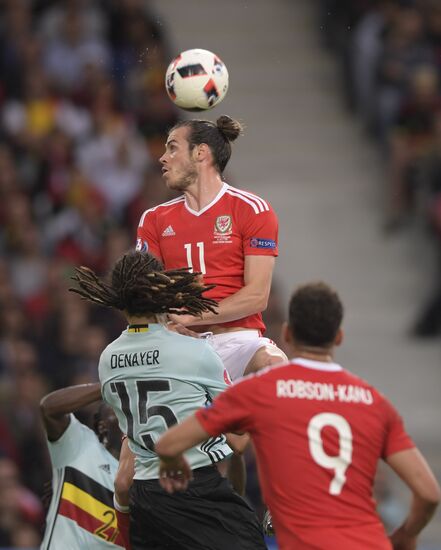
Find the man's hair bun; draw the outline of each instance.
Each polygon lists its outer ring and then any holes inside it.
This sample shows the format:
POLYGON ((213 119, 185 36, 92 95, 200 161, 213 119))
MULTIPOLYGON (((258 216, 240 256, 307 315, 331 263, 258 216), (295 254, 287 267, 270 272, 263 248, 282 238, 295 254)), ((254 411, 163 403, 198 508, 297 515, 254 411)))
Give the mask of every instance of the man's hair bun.
POLYGON ((216 125, 219 130, 227 140, 231 142, 236 140, 243 132, 243 126, 237 121, 226 115, 221 115, 216 121, 216 125))

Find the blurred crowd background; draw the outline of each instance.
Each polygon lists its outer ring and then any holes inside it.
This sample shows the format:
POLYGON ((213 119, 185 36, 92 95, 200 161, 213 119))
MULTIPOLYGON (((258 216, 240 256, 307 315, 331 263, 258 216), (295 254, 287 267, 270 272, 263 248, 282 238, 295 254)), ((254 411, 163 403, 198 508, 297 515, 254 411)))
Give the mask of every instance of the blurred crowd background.
MULTIPOLYGON (((152 11, 147 0, 0 0, 0 547, 33 548, 39 544, 44 522, 44 496, 51 474, 45 439, 39 416, 39 401, 46 393, 60 387, 97 380, 97 364, 102 349, 125 328, 122 318, 112 312, 97 309, 67 292, 74 266, 86 265, 103 274, 134 243, 138 219, 144 210, 173 197, 163 184, 158 163, 167 130, 182 116, 168 99, 163 86, 165 69, 172 56, 164 23, 152 11)), ((385 167, 384 208, 384 233, 391 237, 418 217, 427 228, 427 238, 438 242, 437 253, 441 255, 441 3, 434 0, 409 1, 377 0, 318 0, 322 46, 335 53, 340 62, 345 102, 361 122, 366 135, 378 144, 379 160, 385 167)), ((441 282, 415 322, 414 333, 419 336, 433 336, 441 332, 441 282)), ((276 283, 265 318, 269 336, 277 341, 285 309, 276 283)), ((393 526, 402 511, 380 475, 378 492, 385 522, 393 526)), ((248 497, 262 511, 252 453, 248 454, 248 497)), ((79 417, 87 423, 88 414, 79 417)))
POLYGON ((140 215, 147 208, 170 198, 160 178, 158 159, 167 129, 177 121, 177 113, 164 91, 164 72, 170 56, 162 27, 143 0, 87 1, 10 0, 1 2, 0 31, 0 440, 0 546, 37 547, 45 517, 40 499, 52 474, 39 415, 39 401, 46 392, 69 385, 97 380, 97 363, 102 349, 124 329, 122 318, 109 311, 98 311, 68 292, 73 266, 88 265, 102 274, 133 244, 140 215))
POLYGON ((417 306, 418 311, 411 333, 417 337, 432 337, 441 333, 441 50, 441 2, 437 0, 320 0, 320 27, 323 44, 338 57, 341 74, 342 88, 346 105, 360 121, 364 132, 378 146, 379 162, 384 166, 383 213, 383 230, 386 237, 405 231, 411 224, 418 223, 424 227, 426 235, 434 244, 436 272, 434 276, 434 288, 430 290, 428 302, 417 306))
MULTIPOLYGON (((144 0, 33 0, 1 1, 0 28, 0 509, 0 546, 38 547, 45 516, 43 497, 52 473, 39 414, 39 400, 50 391, 73 384, 97 381, 97 366, 101 350, 125 328, 124 319, 114 312, 92 307, 67 291, 74 266, 87 265, 103 275, 120 255, 134 245, 137 225, 144 210, 173 197, 162 182, 158 157, 162 154, 167 131, 178 119, 178 113, 164 91, 164 74, 171 56, 162 24, 144 0)), ((79 415, 87 423, 90 414, 79 415)))

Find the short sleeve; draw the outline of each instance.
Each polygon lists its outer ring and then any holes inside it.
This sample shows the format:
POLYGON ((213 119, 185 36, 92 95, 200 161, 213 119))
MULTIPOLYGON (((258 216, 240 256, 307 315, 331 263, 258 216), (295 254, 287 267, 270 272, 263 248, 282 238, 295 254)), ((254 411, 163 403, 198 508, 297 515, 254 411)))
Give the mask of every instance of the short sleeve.
POLYGON ((59 439, 53 442, 47 441, 51 461, 54 468, 59 468, 67 466, 74 461, 83 450, 88 447, 88 443, 93 440, 95 444, 98 440, 96 434, 86 426, 79 422, 73 414, 70 414, 70 422, 67 428, 59 439))
POLYGON ((259 255, 278 256, 278 220, 276 214, 269 205, 265 202, 267 208, 257 213, 250 211, 247 217, 243 216, 242 231, 242 239, 244 255, 259 255))
POLYGON ((248 379, 239 382, 229 388, 216 398, 210 407, 198 410, 196 416, 205 431, 213 436, 223 433, 232 432, 241 432, 246 431, 252 433, 253 429, 252 422, 252 416, 250 410, 250 401, 249 397, 252 393, 252 383, 253 379, 248 379))
POLYGON ((385 459, 389 456, 397 452, 409 449, 414 448, 415 444, 407 433, 404 426, 403 420, 397 411, 390 402, 385 399, 384 404, 386 408, 386 414, 388 419, 386 436, 383 449, 382 458, 385 459))
POLYGON ((141 217, 137 231, 136 251, 148 252, 160 260, 163 261, 161 254, 156 227, 156 220, 154 212, 147 210, 141 217))

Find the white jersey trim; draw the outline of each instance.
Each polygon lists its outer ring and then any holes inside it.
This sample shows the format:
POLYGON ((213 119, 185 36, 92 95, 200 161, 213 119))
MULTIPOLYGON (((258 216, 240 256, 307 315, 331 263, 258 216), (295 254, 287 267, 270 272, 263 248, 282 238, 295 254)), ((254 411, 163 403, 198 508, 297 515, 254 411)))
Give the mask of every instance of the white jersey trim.
POLYGON ((251 206, 256 214, 271 210, 270 209, 268 203, 263 199, 249 192, 235 188, 224 182, 223 183, 222 188, 213 200, 207 205, 199 211, 192 209, 188 204, 185 195, 176 198, 146 210, 140 218, 139 227, 142 227, 145 221, 146 215, 161 207, 165 207, 183 202, 185 207, 188 211, 191 214, 198 217, 207 211, 219 201, 225 193, 227 193, 242 200, 251 206))
POLYGON ((339 364, 331 362, 325 362, 308 359, 299 357, 300 358, 294 358, 290 360, 290 363, 314 370, 318 370, 331 372, 342 371, 343 369, 339 364))
POLYGON ((240 195, 243 195, 248 198, 257 202, 258 205, 261 212, 270 210, 269 204, 263 199, 260 197, 250 192, 240 189, 235 188, 231 186, 229 186, 229 190, 230 190, 240 195))
POLYGON ((145 211, 144 212, 140 218, 139 227, 142 227, 144 223, 146 217, 148 213, 152 212, 161 207, 164 207, 179 203, 179 202, 183 202, 185 201, 185 197, 183 196, 179 196, 181 197, 176 198, 164 203, 160 204, 145 211))
POLYGON ((219 192, 216 196, 210 203, 200 210, 198 211, 192 209, 188 204, 186 198, 185 201, 185 208, 193 215, 197 216, 197 217, 201 215, 208 210, 215 204, 220 200, 227 190, 229 185, 224 182, 223 183, 222 187, 219 192))
POLYGON ((251 194, 249 194, 231 187, 227 188, 227 193, 242 200, 251 206, 256 214, 261 213, 265 211, 269 211, 269 207, 267 203, 261 199, 251 194))

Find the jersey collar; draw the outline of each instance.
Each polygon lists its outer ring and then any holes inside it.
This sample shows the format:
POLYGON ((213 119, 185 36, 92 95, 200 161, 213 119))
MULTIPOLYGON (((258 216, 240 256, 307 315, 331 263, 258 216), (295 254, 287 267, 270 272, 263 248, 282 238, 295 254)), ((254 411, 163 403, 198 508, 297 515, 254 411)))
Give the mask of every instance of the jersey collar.
POLYGON ((130 333, 148 332, 149 328, 149 324, 130 324, 129 326, 128 324, 127 331, 130 333))
POLYGON ((290 360, 290 363, 314 370, 318 370, 331 372, 335 372, 343 370, 339 364, 319 361, 302 358, 294 358, 290 360))
POLYGON ((138 324, 128 325, 124 333, 128 334, 137 333, 143 333, 150 332, 158 330, 162 327, 162 325, 158 323, 151 323, 147 324, 138 324))
POLYGON ((199 211, 194 210, 188 206, 187 200, 185 197, 185 207, 189 212, 189 213, 198 217, 208 210, 218 202, 225 193, 228 187, 228 183, 224 182, 219 192, 213 200, 207 205, 199 211))

